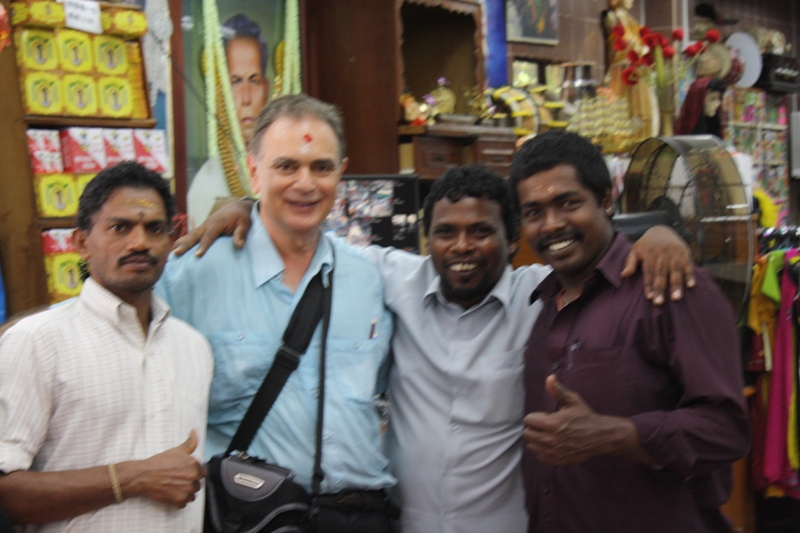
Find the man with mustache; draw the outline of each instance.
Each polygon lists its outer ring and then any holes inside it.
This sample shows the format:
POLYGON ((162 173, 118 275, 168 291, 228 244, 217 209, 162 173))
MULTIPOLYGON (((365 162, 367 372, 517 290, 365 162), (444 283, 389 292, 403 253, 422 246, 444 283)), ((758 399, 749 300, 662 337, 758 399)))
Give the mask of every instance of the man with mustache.
MULTIPOLYGON (((393 364, 389 382, 391 405, 386 447, 391 467, 399 482, 393 495, 402 508, 401 519, 403 532, 522 533, 527 526, 520 466, 523 405, 523 350, 541 305, 529 306, 529 295, 551 269, 540 265, 512 270, 509 263, 517 246, 520 214, 507 181, 481 166, 470 166, 450 170, 435 182, 424 204, 424 226, 429 238, 431 257, 371 246, 364 251, 377 263, 385 284, 385 304, 396 316, 396 328, 392 338, 393 364)), ((216 235, 222 229, 238 231, 233 243, 244 241, 243 201, 215 213, 205 226, 182 242, 196 241, 203 228, 216 235)), ((654 251, 675 259, 675 269, 691 268, 685 244, 671 233, 659 239, 659 230, 644 238, 640 246, 666 241, 654 251)), ((209 234, 196 253, 207 249, 209 234)))
POLYGON ((731 464, 746 454, 749 448, 749 434, 743 396, 738 337, 731 307, 707 272, 698 268, 695 273, 696 286, 681 299, 655 308, 642 296, 643 280, 640 274, 624 279, 618 275, 632 244, 614 231, 611 177, 599 151, 591 143, 575 134, 554 131, 538 136, 524 144, 513 162, 511 179, 521 206, 522 232, 529 244, 554 270, 531 295, 530 303, 542 308, 525 354, 526 411, 524 437, 527 446, 523 461, 531 533, 600 531, 673 532, 711 532, 734 531, 718 508, 731 496, 731 464))
POLYGON ((176 209, 168 185, 159 175, 129 161, 102 171, 88 184, 80 200, 75 246, 87 263, 90 275, 77 299, 21 320, 0 338, 0 506, 14 524, 27 524, 25 531, 137 532, 201 532, 203 524, 201 482, 205 472, 199 452, 203 450, 212 362, 209 344, 198 332, 172 316, 166 304, 151 291, 161 274, 171 247, 171 219, 176 209))

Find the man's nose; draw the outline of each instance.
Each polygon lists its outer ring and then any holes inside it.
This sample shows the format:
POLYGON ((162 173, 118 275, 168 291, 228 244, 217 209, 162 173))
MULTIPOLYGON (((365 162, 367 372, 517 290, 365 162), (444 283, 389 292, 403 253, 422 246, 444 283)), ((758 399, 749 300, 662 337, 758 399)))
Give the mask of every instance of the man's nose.
POLYGON ((458 252, 465 252, 471 250, 473 246, 472 240, 467 232, 459 232, 456 237, 453 243, 452 250, 458 252))
POLYGON ((551 232, 562 229, 564 226, 564 220, 560 213, 558 209, 547 209, 545 212, 544 223, 541 229, 545 232, 551 232))
POLYGON ((136 251, 149 250, 150 246, 149 241, 150 236, 146 228, 142 226, 135 226, 130 233, 129 248, 136 251))

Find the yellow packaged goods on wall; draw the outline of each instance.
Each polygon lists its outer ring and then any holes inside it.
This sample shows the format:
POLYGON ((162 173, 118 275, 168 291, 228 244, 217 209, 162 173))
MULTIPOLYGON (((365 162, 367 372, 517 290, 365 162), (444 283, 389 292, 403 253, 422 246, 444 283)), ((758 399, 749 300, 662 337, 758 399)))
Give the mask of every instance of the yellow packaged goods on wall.
POLYGON ((12 2, 10 6, 12 24, 25 26, 55 28, 63 27, 65 22, 65 16, 63 4, 53 1, 38 1, 30 3, 22 2, 12 2))
POLYGON ((34 177, 34 186, 36 191, 37 205, 41 217, 68 217, 76 215, 78 206, 78 198, 76 194, 74 177, 69 174, 51 174, 47 175, 38 175, 34 177))
POLYGON ((101 17, 104 33, 119 35, 128 38, 140 37, 146 34, 147 30, 147 22, 146 17, 143 12, 127 9, 112 8, 102 12, 101 17))
POLYGON ((52 31, 32 29, 19 29, 14 31, 14 39, 17 52, 17 62, 21 69, 50 71, 55 69, 58 65, 58 58, 56 50, 56 42, 54 33, 52 31))
POLYGON ((48 291, 52 302, 56 303, 75 296, 79 295, 82 285, 82 281, 80 275, 80 266, 81 256, 76 252, 67 252, 60 254, 45 256, 45 268, 48 280, 48 291))
POLYGON ((80 264, 81 258, 74 247, 72 236, 74 229, 53 229, 42 232, 42 244, 44 255, 45 270, 47 275, 47 282, 50 299, 53 303, 75 296, 79 293, 82 285, 80 270, 80 264))
POLYGON ((47 72, 30 71, 21 73, 21 86, 24 97, 25 110, 27 114, 48 115, 56 115, 63 113, 63 90, 61 85, 61 81, 58 75, 47 72))
POLYGON ((97 174, 91 173, 93 174, 79 174, 75 175, 75 183, 76 195, 79 200, 84 190, 88 184, 97 174))
POLYGON ((131 92, 133 100, 133 108, 132 117, 139 119, 149 118, 150 115, 144 80, 143 67, 140 46, 138 42, 127 42, 126 47, 128 54, 128 60, 129 64, 127 73, 127 77, 131 86, 131 92))
POLYGON ((98 86, 100 94, 100 111, 101 115, 109 117, 131 117, 133 108, 130 83, 127 79, 119 77, 103 76, 98 79, 98 86))
POLYGON ((69 72, 89 73, 93 71, 94 67, 92 56, 92 36, 86 33, 74 30, 60 29, 55 31, 59 63, 62 69, 69 72))
POLYGON ((106 35, 98 35, 93 38, 95 65, 98 73, 108 75, 124 75, 128 68, 127 54, 124 40, 120 38, 106 35))
POLYGON ((98 104, 97 89, 95 81, 92 77, 84 74, 64 74, 62 81, 62 86, 64 90, 65 98, 65 111, 67 115, 88 116, 93 116, 97 115, 99 106, 98 104))

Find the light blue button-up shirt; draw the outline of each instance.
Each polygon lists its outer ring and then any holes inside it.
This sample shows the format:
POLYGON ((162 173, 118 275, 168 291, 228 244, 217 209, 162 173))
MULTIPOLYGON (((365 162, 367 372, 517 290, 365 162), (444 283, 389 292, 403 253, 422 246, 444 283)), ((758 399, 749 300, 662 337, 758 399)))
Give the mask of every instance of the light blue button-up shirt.
MULTIPOLYGON (((359 251, 334 238, 322 237, 309 267, 295 293, 283 284, 284 264, 257 212, 256 203, 245 249, 235 250, 231 238, 220 238, 200 261, 190 252, 179 258, 171 258, 156 289, 169 303, 175 315, 205 333, 214 350, 215 368, 210 397, 206 456, 224 452, 272 363, 292 313, 312 277, 318 272, 329 273, 334 262, 332 313, 327 346, 327 355, 322 467, 326 475, 321 487, 324 494, 349 488, 368 489, 387 488, 395 483, 381 449, 380 421, 372 399, 379 388, 379 376, 387 363, 392 327, 391 315, 383 305, 383 284, 375 265, 359 251)), ((250 447, 249 454, 294 470, 298 482, 310 489, 314 459, 321 330, 320 323, 297 370, 290 377, 250 447)))
POLYGON ((402 533, 525 533, 527 524, 520 464, 522 452, 522 420, 524 412, 523 353, 542 303, 530 304, 530 294, 552 269, 537 264, 512 271, 509 266, 484 300, 468 309, 447 300, 441 292, 441 280, 430 258, 395 250, 370 247, 367 252, 380 268, 386 287, 386 306, 395 313, 396 325, 393 342, 394 365, 389 383, 391 415, 387 432, 387 453, 399 482, 393 495, 402 507, 402 533))

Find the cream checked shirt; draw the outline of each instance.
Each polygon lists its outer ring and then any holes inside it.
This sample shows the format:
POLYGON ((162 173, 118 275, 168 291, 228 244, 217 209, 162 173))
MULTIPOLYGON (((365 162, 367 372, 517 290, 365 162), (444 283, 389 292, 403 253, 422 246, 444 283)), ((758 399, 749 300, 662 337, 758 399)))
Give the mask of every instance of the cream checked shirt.
MULTIPOLYGON (((194 456, 202 462, 206 428, 208 393, 213 364, 210 347, 204 337, 185 323, 170 316, 168 306, 154 294, 152 305, 152 319, 146 339, 133 307, 126 304, 89 277, 78 299, 23 320, 0 337, 0 471, 11 472, 18 470, 63 471, 147 458, 183 443, 194 428, 200 440, 194 456)), ((24 531, 55 532, 173 533, 202 531, 203 493, 181 511, 143 498, 134 498, 61 522, 29 527, 24 531)))

